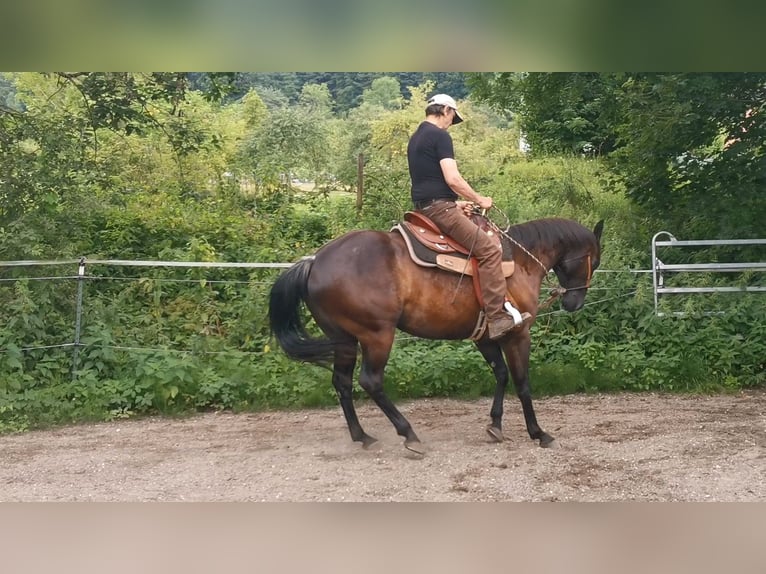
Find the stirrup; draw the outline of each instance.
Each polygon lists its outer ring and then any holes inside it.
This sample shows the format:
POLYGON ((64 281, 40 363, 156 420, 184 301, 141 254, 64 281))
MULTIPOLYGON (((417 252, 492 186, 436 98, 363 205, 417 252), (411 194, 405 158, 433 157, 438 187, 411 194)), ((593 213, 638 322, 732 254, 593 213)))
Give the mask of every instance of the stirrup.
POLYGON ((503 306, 504 310, 512 317, 516 326, 520 325, 524 322, 524 318, 519 310, 514 307, 510 302, 506 300, 503 306))

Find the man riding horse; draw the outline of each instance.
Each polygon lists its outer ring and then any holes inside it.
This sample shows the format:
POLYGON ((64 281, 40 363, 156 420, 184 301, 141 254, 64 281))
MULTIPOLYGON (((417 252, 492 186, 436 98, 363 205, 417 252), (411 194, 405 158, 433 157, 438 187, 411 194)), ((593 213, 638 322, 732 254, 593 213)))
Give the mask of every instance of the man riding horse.
MULTIPOLYGON (((551 270, 559 281, 562 309, 572 312, 582 308, 594 273, 600 263, 603 219, 591 230, 577 222, 559 218, 549 218, 513 225, 491 237, 465 216, 459 196, 485 209, 492 206, 492 199, 478 194, 459 176, 447 127, 462 120, 451 97, 439 94, 429 101, 425 120, 412 137, 408 152, 416 214, 439 239, 439 247, 456 242, 478 260, 479 291, 452 268, 447 270, 438 263, 424 265, 413 256, 407 234, 392 230, 352 230, 323 245, 312 255, 303 258, 277 277, 269 293, 269 321, 272 332, 282 350, 293 359, 332 367, 332 380, 352 439, 368 448, 377 441, 362 428, 354 406, 353 387, 354 378, 392 423, 407 449, 422 455, 425 451, 411 424, 389 397, 384 386, 384 374, 398 330, 424 339, 473 340, 497 380, 487 430, 493 441, 502 441, 503 402, 506 388, 511 378, 522 406, 528 435, 545 448, 555 444, 554 438, 539 426, 533 405, 529 381, 530 336, 529 325, 535 321, 541 287, 551 270), (518 246, 508 272, 503 271, 502 252, 511 250, 518 246), (506 290, 513 292, 515 318, 504 311, 506 290), (311 334, 307 329, 305 306, 322 334, 311 334), (482 305, 489 325, 487 331, 482 330, 482 305), (453 241, 444 241, 440 234, 449 235, 453 241)), ((425 236, 425 226, 417 230, 425 236)))
POLYGON ((478 262, 478 275, 487 323, 489 337, 494 340, 502 337, 532 318, 528 312, 520 313, 507 299, 507 285, 502 269, 502 252, 489 236, 466 215, 465 209, 470 201, 486 211, 493 205, 492 198, 478 194, 461 175, 456 164, 452 139, 447 130, 450 126, 462 122, 455 100, 447 94, 437 94, 428 100, 425 119, 410 138, 408 146, 408 163, 412 186, 411 195, 415 209, 435 223, 441 231, 465 247, 478 262), (467 201, 457 201, 460 196, 467 201))

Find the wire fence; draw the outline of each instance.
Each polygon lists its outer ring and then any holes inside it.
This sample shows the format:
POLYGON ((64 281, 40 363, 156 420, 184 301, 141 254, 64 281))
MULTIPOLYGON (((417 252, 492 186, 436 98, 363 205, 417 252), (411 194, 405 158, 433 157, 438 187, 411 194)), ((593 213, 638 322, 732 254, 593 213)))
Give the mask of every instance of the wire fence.
MULTIPOLYGON (((153 284, 177 285, 222 286, 252 287, 263 290, 264 302, 266 290, 273 282, 276 271, 289 267, 293 263, 243 262, 215 262, 90 259, 79 259, 35 261, 0 261, 0 270, 16 270, 14 277, 0 277, 0 286, 22 282, 63 282, 75 285, 72 336, 70 341, 33 344, 15 346, 15 350, 23 353, 56 349, 71 349, 72 355, 73 373, 78 369, 80 352, 90 345, 82 340, 84 312, 86 308, 85 286, 97 283, 128 283, 138 284, 149 281, 153 284), (109 269, 142 268, 156 270, 213 270, 218 274, 213 277, 173 277, 143 274, 117 275, 104 272, 109 269), (239 278, 220 278, 222 270, 242 270, 271 272, 272 276, 239 278), (32 271, 36 269, 65 268, 69 266, 75 267, 77 273, 69 273, 36 275, 32 271)), ((232 348, 221 350, 174 348, 169 345, 155 346, 99 342, 97 346, 123 352, 223 355, 253 355, 254 351, 232 348)), ((637 289, 620 286, 599 286, 597 281, 590 289, 592 295, 586 305, 594 306, 621 298, 632 297, 637 289)), ((645 276, 650 278, 651 270, 612 270, 598 269, 595 274, 604 276, 629 274, 636 277, 645 276)), ((539 316, 552 315, 563 312, 563 310, 552 310, 539 313, 539 316)), ((399 337, 407 339, 412 337, 400 333, 399 337)), ((0 353, 6 353, 9 348, 0 348, 0 353)))
MULTIPOLYGON (((0 261, 0 270, 7 274, 10 270, 14 276, 0 276, 0 289, 19 282, 64 282, 75 286, 72 333, 71 340, 38 342, 34 344, 14 345, 14 350, 23 353, 46 350, 71 349, 73 372, 78 368, 80 351, 90 345, 82 340, 83 318, 85 307, 85 286, 93 283, 110 284, 124 283, 139 284, 150 281, 152 285, 170 285, 231 286, 261 289, 264 302, 265 292, 273 282, 277 271, 290 267, 293 263, 277 262, 221 262, 94 259, 0 261), (193 270, 213 270, 216 275, 212 277, 163 276, 156 273, 149 274, 149 270, 181 270, 187 273, 193 270), (221 278, 229 270, 246 270, 251 273, 245 278, 221 278), (77 273, 50 274, 49 269, 73 267, 77 273), (142 268, 148 272, 124 275, 113 270, 134 269, 142 268), (48 273, 34 274, 35 269, 45 269, 48 273), (253 273, 266 272, 266 276, 254 276, 253 273)), ((657 299, 656 279, 651 283, 657 269, 598 269, 595 273, 607 280, 593 284, 585 307, 596 307, 636 296, 641 285, 654 289, 656 313, 657 299), (613 280, 627 275, 633 277, 634 281, 613 280)), ((133 342, 105 344, 102 340, 97 346, 123 352, 130 352, 221 355, 252 355, 256 352, 238 348, 229 348, 222 350, 179 348, 167 344, 147 346, 133 342)), ((537 317, 542 317, 566 313, 563 309, 540 310, 537 317)), ((0 343, 0 354, 8 352, 8 340, 0 343)), ((397 333, 397 339, 411 339, 416 338, 403 333, 397 333)), ((545 285, 541 292, 541 299, 547 296, 545 285)), ((551 270, 551 281, 546 283, 556 283, 551 270)))
MULTIPOLYGON (((73 381, 92 366, 94 356, 116 353, 109 361, 140 362, 153 359, 167 360, 234 361, 241 359, 251 362, 266 353, 270 341, 266 320, 269 289, 280 272, 293 264, 278 262, 219 262, 82 259, 0 262, 0 314, 6 322, 6 330, 0 330, 0 360, 32 363, 45 366, 46 362, 54 363, 70 372, 73 381), (40 325, 24 325, 16 332, 11 324, 21 315, 39 321, 40 325), (21 314, 10 305, 23 307, 21 314)), ((594 314, 621 313, 615 306, 624 301, 648 317, 655 317, 652 307, 654 269, 597 269, 585 305, 594 314)), ((543 333, 567 314, 562 308, 541 308, 537 316, 546 321, 540 325, 543 333)), ((541 290, 540 302, 548 298, 548 290, 559 283, 551 271, 541 290)), ((419 338, 397 331, 396 340, 407 344, 419 338)))
MULTIPOLYGON (((61 355, 50 353, 57 351, 70 353, 71 376, 76 379, 81 363, 81 354, 91 346, 123 353, 170 354, 185 356, 193 354, 244 356, 254 353, 241 349, 209 350, 177 347, 169 344, 138 345, 133 341, 98 341, 90 343, 83 339, 83 322, 88 301, 85 285, 122 283, 129 282, 137 285, 149 281, 154 285, 180 285, 186 287, 195 284, 202 286, 244 286, 264 289, 273 282, 268 279, 258 280, 252 277, 242 279, 198 276, 194 278, 160 276, 156 270, 179 269, 185 272, 195 269, 211 270, 220 275, 224 270, 271 271, 289 267, 290 263, 254 263, 151 261, 135 260, 88 260, 81 258, 76 260, 40 261, 0 261, 0 291, 29 283, 52 282, 63 285, 49 290, 57 292, 56 302, 51 301, 47 293, 41 294, 39 288, 16 299, 35 299, 35 294, 44 301, 37 309, 30 303, 31 313, 39 324, 33 329, 26 325, 25 336, 13 332, 14 310, 4 307, 5 325, 11 325, 0 342, 0 354, 10 360, 21 355, 32 357, 37 361, 53 357, 61 359, 61 355), (45 338, 58 338, 65 328, 62 317, 68 315, 72 318, 69 340, 45 341, 45 338), (129 268, 154 268, 146 273, 120 277, 120 271, 129 268), (74 295, 63 292, 74 284, 74 295), (63 269, 64 273, 50 273, 51 268, 63 269), (69 273, 67 267, 75 266, 76 274, 69 273), (35 341, 30 345, 29 331, 35 331, 31 337, 35 341), (52 327, 52 315, 57 319, 52 327), (43 273, 35 273, 42 268, 43 273)), ((13 294, 5 300, 14 300, 13 294)), ((23 317, 22 321, 29 321, 29 317, 23 317)))

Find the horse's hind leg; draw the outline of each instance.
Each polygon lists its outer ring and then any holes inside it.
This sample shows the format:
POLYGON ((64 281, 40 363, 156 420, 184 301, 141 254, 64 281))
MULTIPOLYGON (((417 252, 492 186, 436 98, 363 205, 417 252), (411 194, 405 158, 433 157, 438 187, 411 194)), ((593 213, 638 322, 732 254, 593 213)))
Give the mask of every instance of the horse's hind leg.
POLYGON ((389 419, 399 435, 405 438, 404 444, 406 448, 418 454, 424 454, 424 450, 420 441, 408 421, 396 407, 384 391, 383 384, 384 371, 393 342, 393 332, 375 340, 374 344, 362 343, 362 363, 359 380, 360 384, 389 419))
POLYGON ((366 450, 378 440, 365 433, 360 424, 355 409, 352 396, 353 380, 353 374, 356 362, 356 342, 338 349, 335 353, 332 382, 338 396, 348 427, 352 440, 361 443, 366 450))

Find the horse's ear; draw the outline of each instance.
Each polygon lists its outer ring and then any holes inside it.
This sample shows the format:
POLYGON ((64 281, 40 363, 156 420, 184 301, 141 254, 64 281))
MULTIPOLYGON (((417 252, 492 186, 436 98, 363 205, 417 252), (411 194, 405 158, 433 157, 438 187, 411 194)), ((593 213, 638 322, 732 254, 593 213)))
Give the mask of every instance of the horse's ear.
POLYGON ((595 226, 593 232, 597 240, 600 244, 600 242, 601 237, 603 229, 604 221, 602 218, 595 226))

